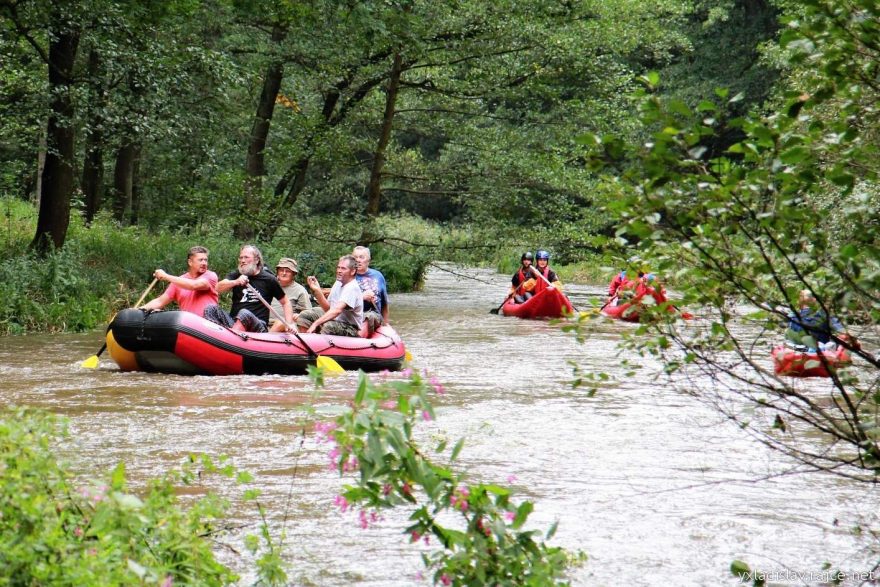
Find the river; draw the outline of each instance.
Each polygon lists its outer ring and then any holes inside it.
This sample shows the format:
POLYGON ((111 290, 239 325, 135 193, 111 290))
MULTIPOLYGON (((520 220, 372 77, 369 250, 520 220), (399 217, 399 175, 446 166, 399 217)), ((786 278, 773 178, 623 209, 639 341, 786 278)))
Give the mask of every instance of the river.
MULTIPOLYGON (((622 334, 634 325, 600 319, 583 344, 548 323, 491 315, 505 294, 507 278, 488 270, 431 270, 421 293, 391 295, 391 320, 414 356, 414 367, 439 377, 448 391, 437 400, 437 421, 424 424, 426 437, 467 438, 459 461, 475 479, 513 485, 536 504, 529 526, 544 530, 557 520, 560 526, 552 544, 586 552, 590 560, 570 573, 574 586, 739 585, 728 569, 734 559, 743 559, 783 585, 820 584, 825 563, 848 572, 868 570, 874 541, 851 530, 866 522, 876 527, 877 491, 864 484, 817 474, 783 474, 795 465, 747 436, 707 406, 668 384, 651 361, 617 349, 622 334), (594 395, 570 385, 573 365, 615 377, 594 395), (620 363, 625 356, 644 367, 632 373, 620 363)), ((120 372, 105 354, 97 370, 80 369, 80 362, 101 347, 101 333, 0 338, 1 403, 42 407, 70 418, 72 439, 61 451, 80 472, 97 475, 124 461, 134 486, 175 466, 190 452, 229 455, 237 466, 255 474, 275 530, 286 530, 284 551, 293 585, 424 585, 419 551, 402 533, 406 514, 391 512, 364 531, 353 513, 341 513, 332 504, 344 481, 327 468, 327 446, 302 433, 308 403, 327 413, 352 396, 356 374, 333 377, 317 397, 307 377, 192 377, 120 372)), ((596 285, 566 288, 576 306, 583 308, 603 290, 596 285)), ((235 523, 254 524, 257 516, 250 505, 237 505, 232 512, 235 523)), ((223 561, 234 566, 247 564, 222 548, 223 561)), ((225 540, 242 551, 238 533, 225 540)), ((221 486, 223 494, 234 497, 240 490, 221 486)))

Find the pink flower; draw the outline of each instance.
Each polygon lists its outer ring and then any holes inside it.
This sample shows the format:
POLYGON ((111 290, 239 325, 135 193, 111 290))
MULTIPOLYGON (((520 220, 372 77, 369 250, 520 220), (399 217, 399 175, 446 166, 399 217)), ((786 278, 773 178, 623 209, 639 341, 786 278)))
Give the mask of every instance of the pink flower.
POLYGON ((328 467, 330 470, 334 470, 338 468, 340 456, 341 452, 338 447, 334 447, 328 454, 329 461, 328 467))
POLYGON ((462 486, 457 489, 450 498, 450 506, 454 509, 458 509, 463 512, 467 511, 469 506, 468 502, 469 492, 466 487, 462 486))
POLYGON ((390 410, 393 410, 397 408, 397 402, 393 400, 388 400, 386 401, 385 401, 380 404, 382 408, 390 410))
POLYGON ((451 579, 447 574, 443 574, 440 579, 442 584, 445 586, 448 586, 452 584, 452 580, 451 579))
POLYGON ((507 478, 507 482, 513 484, 511 483, 515 483, 518 479, 516 475, 514 474, 510 474, 507 478))
POLYGON ((76 527, 74 531, 74 535, 77 537, 82 537, 84 533, 82 528, 80 527, 76 527))
POLYGON ((430 384, 438 394, 443 395, 445 392, 445 388, 437 377, 431 377, 429 381, 430 384))
POLYGON ((173 579, 171 575, 167 575, 169 576, 166 576, 162 583, 160 587, 172 587, 173 583, 173 579))
POLYGON ((515 516, 514 512, 505 512, 504 516, 507 521, 509 522, 513 522, 515 518, 515 516))
POLYGON ((346 512, 349 507, 349 503, 345 497, 341 495, 337 495, 334 500, 334 505, 340 508, 341 512, 346 512))
POLYGON ((411 534, 411 542, 418 542, 421 538, 421 534, 417 531, 413 531, 411 534))
POLYGON ((410 378, 413 374, 413 369, 409 368, 407 368, 401 371, 401 377, 406 378, 410 378))
POLYGON ((334 422, 315 422, 314 429, 319 438, 319 442, 329 442, 334 439, 332 437, 332 432, 337 428, 337 424, 334 422))
POLYGON ((383 485, 382 493, 386 496, 390 494, 393 488, 391 484, 387 483, 383 485))
POLYGON ((369 524, 366 512, 362 509, 359 513, 359 515, 360 525, 362 529, 367 529, 369 525, 369 524))
POLYGON ((343 464, 343 471, 347 472, 356 471, 359 465, 358 459, 354 456, 351 456, 348 461, 343 464))
POLYGON ((422 413, 422 419, 425 421, 431 421, 432 419, 431 415, 427 410, 423 410, 422 413))

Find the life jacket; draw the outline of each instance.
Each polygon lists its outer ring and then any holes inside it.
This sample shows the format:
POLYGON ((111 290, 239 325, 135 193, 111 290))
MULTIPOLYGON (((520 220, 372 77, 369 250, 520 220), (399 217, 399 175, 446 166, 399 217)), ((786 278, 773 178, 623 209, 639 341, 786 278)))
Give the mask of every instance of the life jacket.
POLYGON ((542 270, 536 266, 535 268, 539 274, 543 275, 544 279, 536 278, 536 285, 532 293, 536 295, 549 287, 548 283, 549 279, 550 269, 549 265, 542 270))
POLYGON ((658 305, 666 302, 667 299, 663 291, 662 287, 656 288, 652 286, 648 285, 648 280, 644 277, 640 278, 636 287, 636 294, 635 299, 641 301, 645 295, 651 295, 652 297, 658 305))
POLYGON ((626 276, 626 272, 627 271, 623 270, 615 276, 609 285, 608 296, 612 298, 617 295, 618 291, 621 287, 627 280, 626 276))
POLYGON ((527 276, 522 267, 521 266, 517 274, 519 278, 519 283, 515 291, 515 295, 523 295, 526 291, 523 286, 528 280, 531 276, 531 271, 527 276))

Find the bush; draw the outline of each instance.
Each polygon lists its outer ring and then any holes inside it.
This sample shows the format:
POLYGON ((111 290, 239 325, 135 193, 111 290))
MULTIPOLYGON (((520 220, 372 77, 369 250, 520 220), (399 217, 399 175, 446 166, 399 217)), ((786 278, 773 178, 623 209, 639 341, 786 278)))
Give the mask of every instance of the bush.
POLYGON ((237 580, 237 576, 215 559, 206 536, 215 529, 217 519, 224 513, 224 504, 210 495, 195 502, 185 511, 178 507, 173 484, 187 481, 184 474, 153 481, 140 498, 127 490, 124 467, 120 464, 108 480, 92 483, 78 483, 64 465, 55 460, 50 447, 65 432, 59 420, 52 416, 29 410, 17 409, 0 414, 0 469, 3 479, 0 489, 0 585, 51 585, 55 586, 159 584, 166 585, 225 585, 237 580))

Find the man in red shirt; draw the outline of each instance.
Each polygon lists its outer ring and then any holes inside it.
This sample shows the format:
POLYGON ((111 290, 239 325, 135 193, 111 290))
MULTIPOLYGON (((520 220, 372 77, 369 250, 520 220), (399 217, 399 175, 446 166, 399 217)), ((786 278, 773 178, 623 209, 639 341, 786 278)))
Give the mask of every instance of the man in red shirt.
POLYGON ((154 277, 161 281, 167 281, 169 285, 164 293, 143 306, 142 309, 151 310, 161 309, 172 301, 176 302, 181 310, 190 312, 202 316, 207 305, 218 304, 218 293, 217 289, 218 277, 214 272, 208 270, 208 250, 201 246, 194 246, 189 250, 187 259, 188 271, 180 276, 173 276, 161 269, 157 269, 154 273, 154 277))

